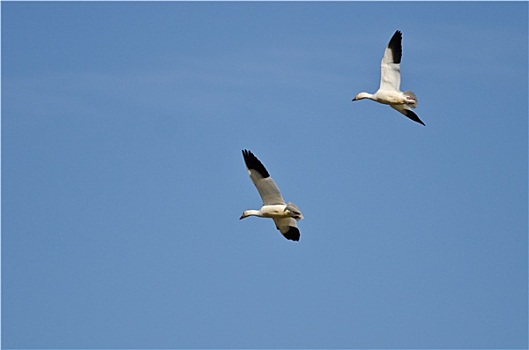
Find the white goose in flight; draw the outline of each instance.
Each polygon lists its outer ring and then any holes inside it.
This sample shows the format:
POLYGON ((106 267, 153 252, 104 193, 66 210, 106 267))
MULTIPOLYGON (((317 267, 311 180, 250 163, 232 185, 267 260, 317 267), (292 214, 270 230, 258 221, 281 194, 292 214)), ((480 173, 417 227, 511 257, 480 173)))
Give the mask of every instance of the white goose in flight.
POLYGON ((243 150, 242 153, 250 177, 258 191, 263 201, 262 209, 256 210, 245 210, 240 218, 241 219, 251 216, 255 216, 273 219, 277 229, 281 232, 286 239, 295 241, 299 241, 300 235, 299 229, 297 228, 296 221, 303 219, 302 214, 295 204, 291 203, 285 203, 277 186, 261 162, 255 156, 251 151, 243 150))
POLYGON ((352 101, 355 101, 367 98, 380 103, 388 105, 403 114, 410 119, 423 125, 425 125, 411 109, 417 107, 417 96, 411 91, 400 92, 400 65, 402 53, 402 33, 397 30, 394 34, 385 50, 381 63, 381 76, 379 89, 373 94, 365 92, 361 92, 354 97, 352 101))

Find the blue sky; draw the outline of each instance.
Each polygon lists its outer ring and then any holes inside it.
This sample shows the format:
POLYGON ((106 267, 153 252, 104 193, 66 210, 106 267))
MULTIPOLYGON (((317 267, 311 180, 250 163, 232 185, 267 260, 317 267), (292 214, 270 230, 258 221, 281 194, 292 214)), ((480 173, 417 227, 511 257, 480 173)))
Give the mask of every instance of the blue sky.
POLYGON ((104 2, 2 2, 2 348, 527 348, 527 257, 528 3, 393 2, 229 2, 104 2), (297 243, 284 240, 270 220, 251 218, 239 221, 242 211, 262 204, 245 170, 241 149, 251 149, 275 178, 286 200, 296 202, 306 218, 298 223, 302 239, 297 243), (378 89, 380 60, 385 46, 396 29, 403 31, 402 89, 414 90, 420 102, 416 111, 427 127, 414 123, 388 107, 370 101, 350 102, 355 93, 378 89))

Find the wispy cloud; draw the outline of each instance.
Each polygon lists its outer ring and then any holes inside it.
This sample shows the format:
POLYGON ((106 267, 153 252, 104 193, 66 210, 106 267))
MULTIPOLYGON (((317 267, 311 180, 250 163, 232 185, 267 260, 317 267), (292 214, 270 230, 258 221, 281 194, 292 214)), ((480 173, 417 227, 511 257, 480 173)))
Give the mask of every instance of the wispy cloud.
POLYGON ((285 48, 272 48, 263 50, 249 50, 212 57, 182 56, 174 60, 174 66, 169 66, 114 73, 98 71, 59 71, 49 75, 6 79, 4 97, 8 100, 13 112, 38 116, 46 116, 59 110, 67 113, 87 115, 113 113, 120 110, 123 105, 131 105, 141 110, 164 114, 173 114, 177 111, 192 111, 208 105, 220 105, 228 103, 236 103, 242 91, 253 91, 254 101, 243 102, 255 102, 259 100, 263 92, 300 91, 324 85, 330 86, 338 84, 346 79, 340 71, 332 68, 339 60, 339 53, 305 52, 299 49, 285 48))

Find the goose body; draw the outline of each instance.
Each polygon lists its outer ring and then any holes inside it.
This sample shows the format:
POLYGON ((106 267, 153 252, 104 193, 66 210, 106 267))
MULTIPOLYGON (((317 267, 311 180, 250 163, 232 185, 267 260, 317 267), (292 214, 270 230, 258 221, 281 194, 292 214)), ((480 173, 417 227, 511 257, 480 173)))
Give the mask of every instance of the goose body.
POLYGON ((379 89, 373 94, 365 92, 358 93, 353 99, 353 101, 368 99, 384 104, 386 104, 398 111, 410 119, 425 126, 421 119, 411 109, 417 107, 418 101, 416 95, 411 91, 400 91, 400 65, 402 54, 402 33, 397 30, 392 37, 385 50, 381 63, 381 76, 379 89))
POLYGON ((287 240, 299 241, 300 233, 295 221, 303 219, 303 215, 294 203, 286 203, 282 197, 279 189, 264 166, 255 156, 251 151, 243 150, 242 152, 249 176, 257 189, 264 203, 259 210, 252 209, 246 210, 242 213, 240 219, 252 216, 267 218, 272 218, 277 228, 287 240))

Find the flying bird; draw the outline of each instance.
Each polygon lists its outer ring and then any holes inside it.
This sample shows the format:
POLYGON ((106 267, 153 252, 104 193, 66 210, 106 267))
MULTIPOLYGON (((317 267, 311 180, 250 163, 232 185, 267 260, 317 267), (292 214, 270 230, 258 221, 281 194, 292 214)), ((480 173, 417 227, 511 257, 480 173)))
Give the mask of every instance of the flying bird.
POLYGON ((277 228, 287 240, 299 241, 300 233, 295 221, 303 219, 303 215, 294 203, 285 203, 277 186, 262 163, 256 157, 250 150, 243 150, 242 154, 250 177, 258 191, 263 201, 262 207, 258 210, 246 210, 241 214, 240 220, 249 216, 256 216, 266 218, 272 218, 277 228))
POLYGON ((420 124, 425 125, 420 119, 411 109, 416 108, 418 102, 415 93, 409 90, 402 92, 400 90, 400 67, 402 52, 402 33, 397 30, 392 37, 385 50, 381 63, 381 76, 379 89, 373 94, 365 92, 361 92, 354 97, 352 101, 362 100, 367 98, 380 103, 388 105, 401 113, 410 119, 420 124))

